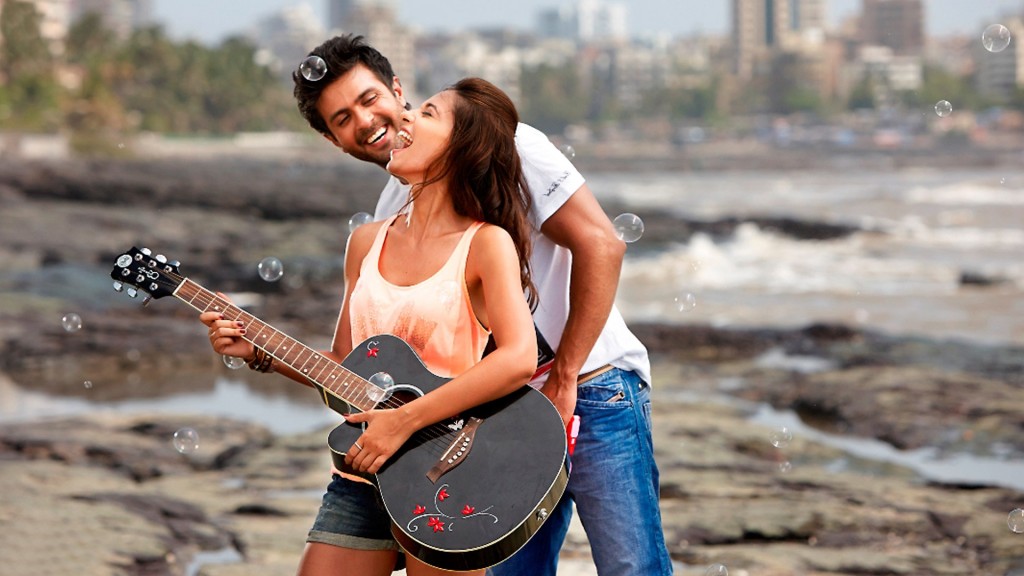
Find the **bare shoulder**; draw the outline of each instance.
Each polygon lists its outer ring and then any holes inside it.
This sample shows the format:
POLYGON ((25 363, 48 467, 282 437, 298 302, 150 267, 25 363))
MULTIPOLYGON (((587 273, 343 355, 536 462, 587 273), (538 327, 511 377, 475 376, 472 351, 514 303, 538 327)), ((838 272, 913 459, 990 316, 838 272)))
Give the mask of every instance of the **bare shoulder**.
POLYGON ((492 254, 511 250, 514 254, 515 248, 511 236, 504 228, 492 224, 486 223, 477 231, 472 241, 472 250, 484 254, 492 254))
POLYGON ((468 267, 471 272, 478 272, 492 269, 496 266, 518 262, 518 256, 516 248, 509 233, 502 227, 490 224, 484 224, 476 233, 472 240, 467 261, 468 267))
POLYGON ((352 232, 348 239, 346 251, 347 255, 355 256, 362 258, 369 250, 381 226, 386 225, 387 221, 378 221, 361 225, 352 232))

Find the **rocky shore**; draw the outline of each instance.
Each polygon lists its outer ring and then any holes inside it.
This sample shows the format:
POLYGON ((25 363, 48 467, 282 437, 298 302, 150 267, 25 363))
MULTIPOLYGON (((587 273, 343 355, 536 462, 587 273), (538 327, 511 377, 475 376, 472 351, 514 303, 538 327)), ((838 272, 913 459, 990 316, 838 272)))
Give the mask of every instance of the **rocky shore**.
MULTIPOLYGON (((680 574, 703 574, 712 563, 724 564, 732 575, 1024 574, 1024 536, 1007 528, 1008 513, 1024 506, 1020 478, 972 476, 973 480, 941 480, 915 468, 909 455, 933 449, 937 457, 966 454, 1012 465, 1024 456, 1024 349, 892 336, 833 324, 786 330, 645 324, 632 326, 655 360, 654 427, 666 538, 680 574), (890 448, 898 457, 886 460, 863 457, 829 438, 890 448), (803 424, 790 436, 757 415, 768 409, 794 415, 803 424)), ((212 289, 230 292, 257 314, 313 346, 327 345, 341 289, 340 261, 352 213, 372 210, 380 172, 345 163, 246 161, 236 159, 205 162, 84 161, 53 164, 0 162, 0 404, 6 390, 31 390, 53 397, 86 399, 95 403, 208 391, 224 375, 314 406, 318 400, 301 387, 246 371, 230 372, 210 351, 192 310, 165 298, 145 308, 111 290, 108 275, 116 255, 131 245, 144 245, 182 262, 182 272, 212 289), (285 279, 271 284, 260 279, 254 263, 269 255, 285 264, 285 279), (61 316, 73 312, 82 316, 82 329, 70 332, 61 327, 61 316)), ((123 414, 99 410, 74 417, 0 421, 0 575, 93 574, 214 576, 292 574, 326 478, 325 429, 299 434, 273 434, 267 424, 191 414, 123 414), (170 443, 175 431, 187 425, 199 432, 200 448, 182 455, 170 443)), ((694 228, 728 235, 736 221, 684 222, 644 214, 649 241, 666 241, 694 228)), ((586 538, 574 530, 565 548, 566 573, 588 574, 586 538)), ((850 232, 830 224, 775 220, 780 233, 828 237, 850 232)))

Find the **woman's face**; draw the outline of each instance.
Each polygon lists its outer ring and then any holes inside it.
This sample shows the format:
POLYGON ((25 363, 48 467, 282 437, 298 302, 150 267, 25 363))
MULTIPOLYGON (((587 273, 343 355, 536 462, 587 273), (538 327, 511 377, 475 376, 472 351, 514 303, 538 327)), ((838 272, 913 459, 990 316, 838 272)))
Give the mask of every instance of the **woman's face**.
POLYGON ((446 152, 454 124, 453 106, 456 95, 451 91, 443 91, 430 98, 418 108, 403 113, 397 138, 405 143, 405 147, 393 150, 387 168, 390 173, 409 183, 422 182, 427 179, 427 172, 432 164, 446 152))

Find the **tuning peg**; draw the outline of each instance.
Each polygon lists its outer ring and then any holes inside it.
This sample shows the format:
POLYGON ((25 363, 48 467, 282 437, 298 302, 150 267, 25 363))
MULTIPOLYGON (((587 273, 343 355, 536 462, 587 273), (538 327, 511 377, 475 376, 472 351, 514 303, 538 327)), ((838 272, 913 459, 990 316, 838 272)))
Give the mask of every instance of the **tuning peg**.
POLYGON ((140 252, 148 256, 150 256, 152 253, 153 252, 149 249, 144 247, 140 249, 140 252))
POLYGON ((142 307, 148 307, 153 298, 151 295, 147 295, 141 303, 142 307))
POLYGON ((171 260, 168 264, 171 266, 176 268, 180 266, 180 261, 175 260, 171 260))
POLYGON ((167 258, 163 254, 159 254, 155 256, 156 260, 161 263, 165 263, 167 262, 167 258))
POLYGON ((122 282, 118 281, 114 281, 113 284, 113 288, 116 292, 120 292, 123 290, 124 286, 122 282))
POLYGON ((138 292, 135 288, 131 287, 130 287, 125 290, 125 292, 129 297, 134 298, 138 296, 138 292))

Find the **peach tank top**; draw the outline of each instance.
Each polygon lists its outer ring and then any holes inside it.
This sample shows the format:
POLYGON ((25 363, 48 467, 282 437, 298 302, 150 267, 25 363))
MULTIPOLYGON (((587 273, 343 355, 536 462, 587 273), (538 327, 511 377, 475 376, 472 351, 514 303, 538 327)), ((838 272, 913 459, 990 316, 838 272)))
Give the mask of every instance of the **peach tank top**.
POLYGON ((490 333, 478 320, 473 310, 465 280, 466 263, 472 239, 484 222, 475 222, 466 230, 444 265, 430 277, 414 285, 401 286, 390 283, 380 274, 379 261, 386 236, 396 217, 392 217, 381 226, 371 247, 361 265, 360 273, 349 304, 352 343, 355 347, 371 336, 388 333, 401 338, 416 351, 427 368, 439 376, 452 377, 459 375, 480 361, 490 333))

